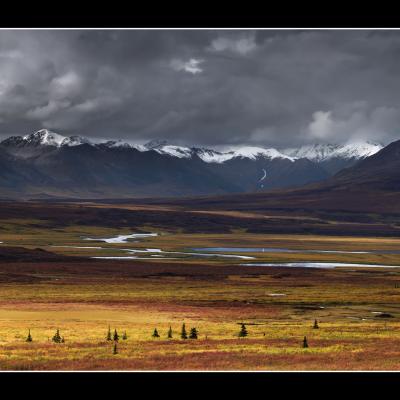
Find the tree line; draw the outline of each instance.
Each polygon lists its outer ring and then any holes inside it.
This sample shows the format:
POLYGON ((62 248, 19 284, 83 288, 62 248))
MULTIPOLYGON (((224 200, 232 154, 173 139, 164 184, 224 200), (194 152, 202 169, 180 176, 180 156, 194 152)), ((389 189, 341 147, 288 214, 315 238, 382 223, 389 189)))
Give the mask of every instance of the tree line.
MULTIPOLYGON (((125 330, 121 336, 120 336, 115 328, 112 334, 111 326, 109 324, 108 329, 106 336, 106 340, 114 342, 113 350, 113 354, 118 354, 118 350, 117 343, 120 339, 125 340, 129 339, 125 330)), ((198 331, 196 327, 190 327, 189 336, 187 332, 185 323, 183 323, 181 329, 179 336, 182 340, 191 339, 198 339, 198 331)), ((55 343, 65 343, 65 340, 63 336, 62 337, 58 328, 51 340, 55 343)), ((248 331, 245 324, 241 322, 241 327, 238 333, 238 338, 243 338, 248 336, 248 331)), ((160 335, 156 327, 150 337, 156 338, 160 338, 160 335)), ((30 342, 34 341, 29 328, 27 337, 25 342, 30 342)), ((309 347, 307 339, 305 335, 302 342, 302 348, 307 348, 309 347)), ((173 331, 170 325, 167 335, 168 340, 173 338, 173 331)), ((312 329, 319 329, 318 321, 315 319, 312 329)), ((206 335, 206 339, 208 338, 206 335)))

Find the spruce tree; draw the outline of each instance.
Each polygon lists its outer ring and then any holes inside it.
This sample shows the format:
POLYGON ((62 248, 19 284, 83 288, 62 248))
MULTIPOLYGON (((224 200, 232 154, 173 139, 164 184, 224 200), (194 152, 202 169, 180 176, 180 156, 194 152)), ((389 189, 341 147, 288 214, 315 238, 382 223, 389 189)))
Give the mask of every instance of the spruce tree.
POLYGON ((157 338, 159 338, 160 337, 158 332, 156 328, 155 328, 153 333, 152 336, 152 337, 157 338))
POLYGON ((319 329, 318 323, 319 322, 315 319, 313 327, 313 329, 319 329))
POLYGON ((111 341, 112 340, 112 336, 110 327, 109 325, 106 339, 107 341, 111 341))
POLYGON ((55 334, 52 339, 53 342, 57 343, 61 343, 61 339, 62 339, 59 332, 59 330, 58 328, 55 334))
POLYGON ((115 340, 113 348, 113 353, 114 355, 118 354, 117 344, 115 340))
POLYGON ((115 328, 114 333, 113 340, 116 341, 120 340, 119 339, 119 336, 116 329, 115 328))
POLYGON ((240 337, 244 337, 248 336, 248 334, 245 324, 242 323, 241 325, 241 329, 238 336, 240 337))
POLYGON ((123 340, 127 340, 128 337, 125 330, 122 337, 123 340))
POLYGON ((303 348, 308 348, 309 347, 308 344, 306 336, 304 336, 303 343, 303 348))
POLYGON ((30 330, 29 328, 28 335, 26 341, 27 342, 32 342, 33 339, 32 338, 30 331, 30 330))
POLYGON ((194 327, 195 328, 191 328, 189 338, 192 339, 197 339, 198 337, 198 332, 196 328, 194 327))
POLYGON ((169 328, 167 337, 170 338, 174 337, 172 335, 173 332, 172 331, 171 325, 169 328))
POLYGON ((183 339, 187 339, 188 335, 187 337, 186 327, 185 329, 185 325, 183 322, 181 333, 181 338, 183 339))

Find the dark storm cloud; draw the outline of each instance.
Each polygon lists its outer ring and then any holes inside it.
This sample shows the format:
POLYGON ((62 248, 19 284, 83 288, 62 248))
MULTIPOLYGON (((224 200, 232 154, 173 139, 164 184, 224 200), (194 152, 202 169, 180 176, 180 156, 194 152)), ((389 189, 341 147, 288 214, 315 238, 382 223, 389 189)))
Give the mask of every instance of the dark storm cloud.
POLYGON ((2 135, 25 134, 44 127, 63 134, 78 134, 95 138, 122 138, 133 142, 161 138, 180 144, 222 145, 242 144, 283 146, 314 142, 342 142, 347 140, 368 139, 386 142, 398 138, 400 122, 400 80, 398 76, 400 57, 400 31, 210 31, 206 30, 172 31, 51 31, 47 30, 25 31, 1 30, 0 35, 0 131, 2 135))

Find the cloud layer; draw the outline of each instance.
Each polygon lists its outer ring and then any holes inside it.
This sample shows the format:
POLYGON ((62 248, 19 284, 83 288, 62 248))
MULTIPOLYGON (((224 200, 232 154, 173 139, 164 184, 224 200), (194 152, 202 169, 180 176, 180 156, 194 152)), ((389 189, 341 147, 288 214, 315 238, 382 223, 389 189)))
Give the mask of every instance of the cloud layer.
POLYGON ((98 138, 121 138, 134 142, 162 138, 178 144, 223 145, 241 144, 282 146, 316 142, 341 142, 364 139, 386 142, 400 138, 400 81, 398 77, 400 58, 400 31, 328 31, 314 30, 272 31, 179 30, 135 31, 61 31, 41 30, 12 31, 2 30, 0 34, 0 135, 25 134, 40 128, 49 128, 63 134, 78 134, 98 138))

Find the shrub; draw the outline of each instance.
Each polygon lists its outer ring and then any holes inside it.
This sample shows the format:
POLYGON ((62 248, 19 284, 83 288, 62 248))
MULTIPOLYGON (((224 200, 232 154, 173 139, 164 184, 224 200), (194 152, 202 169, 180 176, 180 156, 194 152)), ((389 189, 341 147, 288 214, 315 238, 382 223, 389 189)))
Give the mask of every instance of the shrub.
POLYGON ((183 322, 181 333, 181 337, 182 339, 186 339, 188 338, 185 326, 185 325, 183 322))
POLYGON ((304 336, 303 342, 303 346, 301 347, 305 348, 308 348, 309 347, 308 344, 306 336, 304 336))
POLYGON ((59 332, 59 330, 58 328, 55 334, 52 339, 53 342, 57 343, 61 343, 62 339, 59 332))
POLYGON ((198 339, 198 332, 196 328, 194 327, 195 328, 191 328, 189 338, 192 339, 198 339))
POLYGON ((313 327, 313 329, 319 329, 318 323, 319 322, 315 319, 313 327))
POLYGON ((33 341, 30 331, 30 330, 29 328, 28 335, 26 341, 27 342, 32 342, 33 341))
POLYGON ((242 323, 241 325, 241 329, 238 335, 240 337, 244 337, 248 336, 248 334, 245 324, 242 323))
POLYGON ((112 339, 111 330, 109 325, 108 330, 108 332, 106 338, 107 341, 111 341, 112 339))
POLYGON ((167 337, 170 338, 174 337, 172 335, 173 332, 172 331, 171 325, 169 328, 167 337))
POLYGON ((152 336, 152 337, 157 338, 161 337, 160 336, 156 328, 155 328, 153 333, 152 336))

